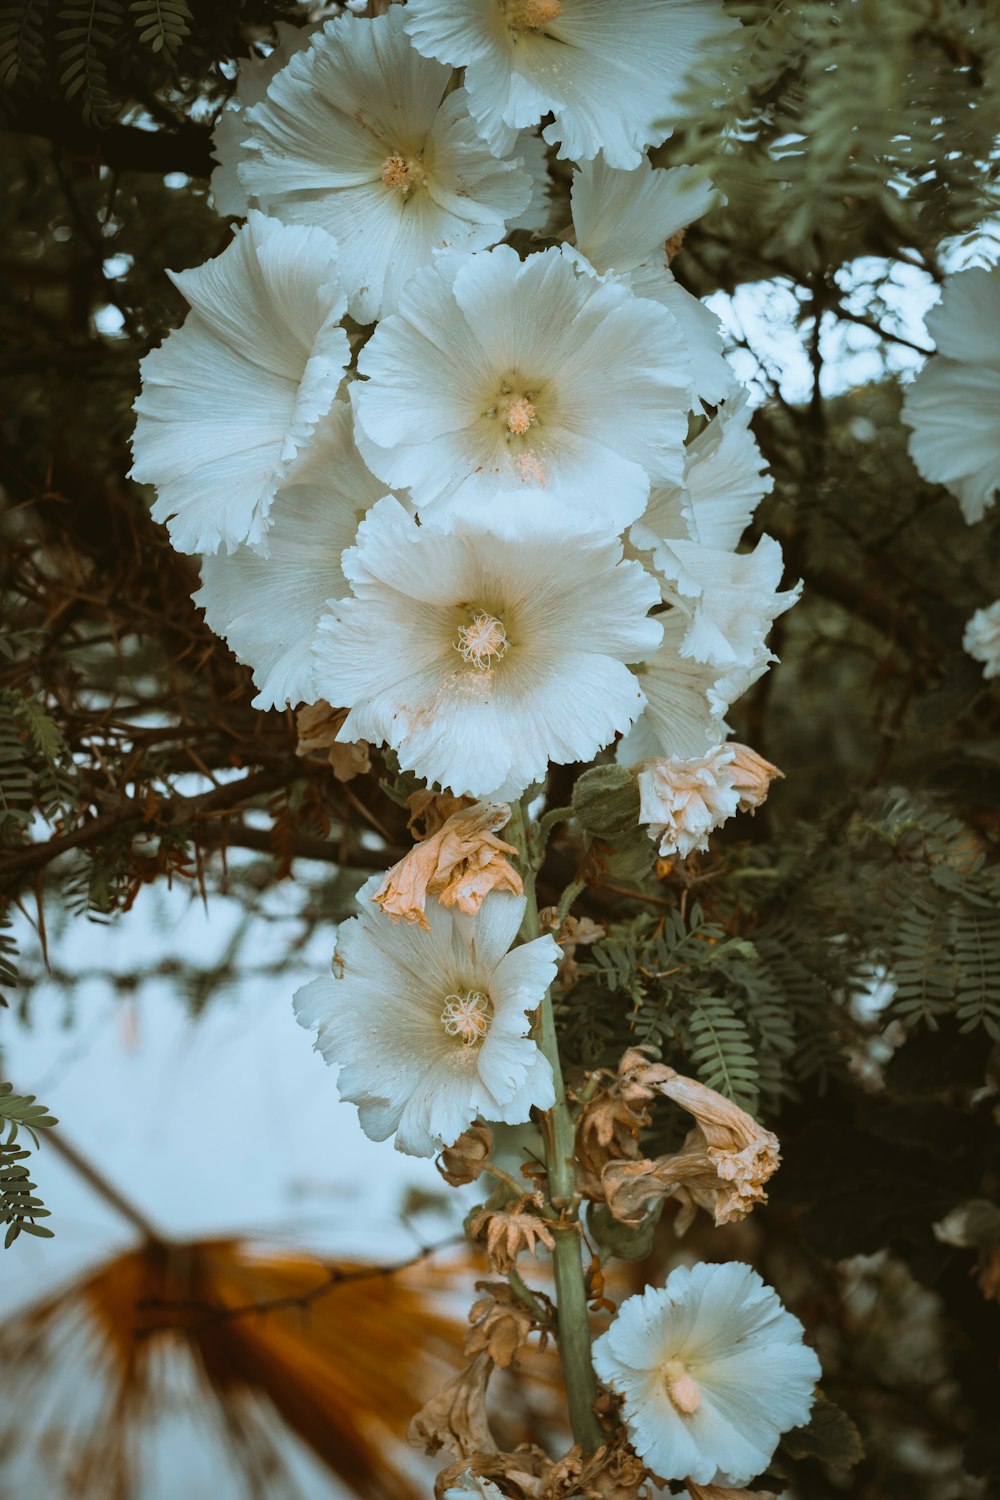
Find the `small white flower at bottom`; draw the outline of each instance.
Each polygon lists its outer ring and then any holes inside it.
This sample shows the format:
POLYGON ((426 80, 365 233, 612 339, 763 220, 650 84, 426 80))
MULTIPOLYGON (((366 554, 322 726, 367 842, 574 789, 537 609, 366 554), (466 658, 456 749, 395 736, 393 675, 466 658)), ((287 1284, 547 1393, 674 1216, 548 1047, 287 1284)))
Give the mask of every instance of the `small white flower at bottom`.
POLYGON ((594 1364, 600 1379, 623 1398, 622 1413, 632 1446, 650 1469, 662 1479, 690 1479, 699 1484, 744 1485, 767 1467, 782 1433, 807 1421, 821 1367, 815 1353, 803 1343, 803 1327, 750 1266, 735 1262, 676 1267, 662 1288, 650 1287, 623 1302, 610 1328, 593 1344, 594 1364))
POLYGON ((509 1124, 526 1123, 532 1107, 548 1110, 554 1102, 551 1066, 530 1035, 529 1012, 536 1010, 555 975, 560 950, 549 935, 512 949, 525 908, 525 898, 492 891, 475 919, 427 898, 426 930, 393 920, 372 902, 381 877, 373 876, 358 893, 359 914, 339 928, 333 975, 312 981, 295 994, 295 1011, 300 1024, 317 1032, 316 1049, 338 1072, 339 1097, 357 1105, 362 1128, 373 1141, 394 1137, 397 1151, 424 1157, 453 1142, 477 1117, 509 1124))
POLYGON ((984 666, 984 677, 988 679, 1000 676, 1000 599, 991 605, 977 610, 968 621, 963 637, 963 647, 968 654, 984 666))

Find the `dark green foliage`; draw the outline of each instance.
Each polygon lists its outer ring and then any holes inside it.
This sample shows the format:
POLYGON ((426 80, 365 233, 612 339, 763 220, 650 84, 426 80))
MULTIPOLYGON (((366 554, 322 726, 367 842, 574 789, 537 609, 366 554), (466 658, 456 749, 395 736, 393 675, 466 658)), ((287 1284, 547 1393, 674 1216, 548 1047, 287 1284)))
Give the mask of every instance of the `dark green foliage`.
POLYGON ((45 1238, 52 1237, 52 1230, 36 1221, 49 1216, 49 1212, 37 1196, 28 1169, 24 1164, 31 1152, 19 1144, 19 1131, 23 1129, 37 1148, 39 1143, 35 1131, 56 1125, 57 1121, 43 1106, 36 1104, 33 1095, 19 1096, 14 1094, 11 1083, 0 1082, 0 1223, 7 1226, 3 1247, 9 1248, 22 1232, 45 1238))

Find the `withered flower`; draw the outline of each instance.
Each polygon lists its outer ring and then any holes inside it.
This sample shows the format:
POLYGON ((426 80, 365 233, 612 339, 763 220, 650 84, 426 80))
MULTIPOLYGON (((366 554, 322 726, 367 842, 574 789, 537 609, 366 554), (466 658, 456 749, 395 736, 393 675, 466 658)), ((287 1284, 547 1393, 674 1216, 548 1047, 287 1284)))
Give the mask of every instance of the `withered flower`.
POLYGON ((445 1148, 436 1159, 437 1170, 450 1186, 461 1186, 478 1180, 489 1158, 493 1142, 492 1131, 483 1121, 477 1121, 458 1137, 454 1144, 445 1148))
POLYGON ((526 1208, 528 1203, 540 1208, 544 1200, 539 1192, 519 1200, 515 1200, 502 1208, 483 1207, 472 1216, 468 1224, 469 1235, 475 1239, 485 1239, 490 1268, 498 1274, 505 1275, 512 1269, 520 1253, 536 1254, 538 1242, 550 1250, 554 1249, 554 1238, 543 1218, 526 1208))
POLYGON ((495 1364, 490 1356, 484 1352, 476 1355, 469 1365, 449 1380, 442 1388, 412 1419, 407 1433, 409 1442, 432 1455, 444 1447, 465 1460, 475 1453, 496 1453, 497 1447, 490 1430, 486 1410, 486 1389, 495 1364))
POLYGON ((298 757, 321 758, 328 760, 337 781, 346 782, 370 770, 370 746, 366 741, 338 742, 337 735, 347 716, 347 709, 335 709, 323 699, 300 708, 296 714, 296 727, 298 738, 296 753, 298 757))
POLYGON ((389 916, 428 928, 425 912, 427 895, 436 895, 444 907, 455 906, 472 917, 478 914, 487 895, 492 889, 523 895, 523 881, 504 856, 517 853, 517 848, 496 837, 496 831, 510 821, 510 807, 503 803, 475 803, 453 813, 439 830, 416 844, 385 876, 371 898, 389 916))

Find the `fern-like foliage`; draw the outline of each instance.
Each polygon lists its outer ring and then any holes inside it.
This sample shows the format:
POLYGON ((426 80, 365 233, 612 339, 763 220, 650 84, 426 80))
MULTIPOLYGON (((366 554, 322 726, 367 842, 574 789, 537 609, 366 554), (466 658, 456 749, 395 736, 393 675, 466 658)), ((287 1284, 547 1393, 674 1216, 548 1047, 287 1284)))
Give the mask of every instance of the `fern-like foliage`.
POLYGON ((49 0, 20 0, 20 3, 0 5, 0 89, 11 89, 20 84, 37 84, 43 75, 45 64, 45 24, 49 0))
POLYGON ((0 1223, 7 1225, 4 1244, 8 1249, 22 1232, 50 1239, 54 1231, 36 1221, 51 1216, 36 1192, 36 1187, 24 1162, 32 1153, 19 1144, 19 1132, 23 1130, 29 1135, 37 1149, 39 1143, 36 1131, 54 1126, 58 1121, 31 1095, 15 1095, 10 1082, 0 1082, 0 1223))
POLYGON ((78 100, 85 120, 89 123, 106 123, 115 115, 116 108, 108 80, 108 60, 120 41, 124 10, 121 0, 80 0, 74 4, 60 6, 58 12, 59 27, 55 32, 55 40, 58 45, 59 82, 68 101, 78 100))
POLYGON ((141 43, 155 53, 174 54, 190 31, 191 13, 185 0, 133 0, 129 7, 141 43))
POLYGON ((0 692, 0 847, 16 847, 27 842, 32 818, 39 813, 49 824, 67 818, 78 799, 72 760, 62 735, 51 716, 29 695, 7 689, 0 692))

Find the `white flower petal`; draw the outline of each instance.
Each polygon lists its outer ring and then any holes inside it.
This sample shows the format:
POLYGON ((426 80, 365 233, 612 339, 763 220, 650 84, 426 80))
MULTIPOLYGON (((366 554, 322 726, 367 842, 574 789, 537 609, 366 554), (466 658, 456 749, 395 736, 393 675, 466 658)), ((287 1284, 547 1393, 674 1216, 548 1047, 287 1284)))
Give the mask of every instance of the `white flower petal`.
POLYGON ((797 602, 802 584, 782 593, 776 588, 784 568, 780 545, 771 537, 763 536, 751 554, 739 554, 680 539, 663 544, 654 555, 673 597, 689 611, 692 619, 681 646, 681 653, 698 661, 727 668, 748 665, 758 657, 774 619, 797 602))
POLYGON ((401 8, 375 18, 335 18, 274 78, 264 100, 247 111, 240 180, 246 191, 269 212, 285 222, 320 225, 337 239, 351 315, 367 323, 396 308, 403 285, 440 250, 478 250, 504 237, 505 222, 525 210, 533 193, 532 177, 515 162, 499 160, 478 136, 469 117, 465 90, 447 93, 452 71, 414 51, 405 33, 401 8))
POLYGON ((173 544, 180 550, 209 552, 263 539, 272 500, 334 401, 349 355, 347 336, 338 324, 346 305, 337 280, 336 245, 318 229, 289 228, 252 213, 247 225, 216 260, 173 277, 192 307, 186 323, 141 362, 143 389, 135 404, 132 478, 158 487, 153 517, 167 522, 173 544))
POLYGON ((342 563, 355 596, 335 603, 321 622, 317 645, 317 682, 327 700, 351 708, 341 737, 388 741, 403 766, 458 793, 509 798, 545 774, 549 760, 586 759, 632 722, 643 706, 642 694, 627 664, 656 650, 662 629, 647 613, 659 596, 655 580, 634 562, 622 563, 620 542, 602 533, 577 530, 555 506, 540 507, 535 497, 516 497, 494 522, 456 520, 451 531, 416 524, 394 500, 381 500, 370 512, 342 563), (467 634, 477 619, 493 623, 497 647, 479 659, 469 653, 467 634))
POLYGON ((664 141, 680 114, 679 90, 690 67, 736 26, 714 0, 521 0, 505 5, 482 5, 476 0, 408 0, 405 22, 420 52, 465 69, 471 108, 481 130, 497 151, 511 150, 515 130, 537 123, 550 109, 557 118, 543 133, 549 143, 561 142, 559 155, 583 162, 601 151, 613 166, 630 169, 639 163, 644 146, 664 141))
POLYGON ((623 1415, 633 1448, 662 1479, 688 1479, 709 1485, 721 1471, 735 1487, 746 1484, 767 1467, 782 1432, 807 1421, 820 1368, 816 1355, 802 1343, 803 1328, 753 1270, 739 1263, 701 1264, 674 1269, 663 1288, 651 1288, 623 1302, 609 1330, 594 1343, 594 1365, 601 1379, 623 1397, 623 1415), (671 1398, 671 1386, 681 1375, 688 1384, 680 1406, 671 1398))
POLYGON ((323 423, 305 461, 296 468, 294 481, 281 487, 271 505, 265 552, 246 546, 202 560, 202 587, 194 596, 212 630, 225 638, 239 659, 252 667, 259 692, 253 703, 261 709, 314 701, 321 696, 316 683, 313 648, 319 623, 328 601, 350 593, 341 568, 341 554, 354 543, 360 518, 386 488, 368 472, 353 442, 350 404, 339 400, 323 423))
POLYGON ((1000 599, 989 606, 976 611, 967 623, 963 636, 963 646, 967 653, 984 666, 984 678, 989 679, 1000 676, 1000 599))
POLYGON ((679 333, 669 312, 634 299, 625 287, 598 279, 569 254, 555 248, 520 260, 512 249, 501 247, 473 256, 444 258, 409 282, 396 315, 384 319, 359 356, 360 381, 353 390, 361 450, 372 470, 393 487, 409 486, 420 512, 487 513, 496 508, 497 492, 536 487, 617 531, 637 517, 646 502, 650 481, 680 480, 690 380, 679 333))
POLYGON ((372 903, 377 875, 359 893, 360 916, 340 925, 334 976, 313 981, 297 993, 294 1006, 301 1025, 317 1032, 316 1048, 339 1071, 338 1086, 341 1098, 357 1105, 362 1126, 375 1140, 394 1135, 397 1150, 426 1157, 454 1140, 477 1116, 514 1123, 525 1123, 532 1107, 549 1108, 552 1102, 551 1069, 528 1034, 526 1010, 537 1008, 554 967, 551 938, 538 939, 518 951, 524 984, 494 983, 494 975, 506 960, 497 950, 502 936, 513 939, 524 901, 502 893, 488 893, 479 917, 471 919, 427 898, 428 931, 392 919, 372 903), (482 1037, 469 1041, 447 1030, 449 1003, 463 998, 482 1020, 482 1037))

